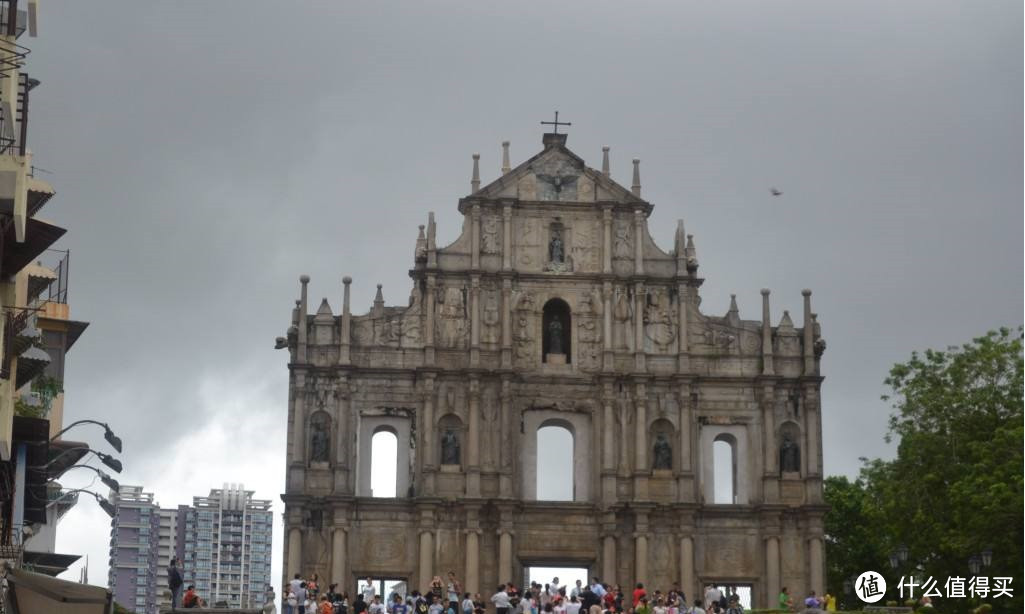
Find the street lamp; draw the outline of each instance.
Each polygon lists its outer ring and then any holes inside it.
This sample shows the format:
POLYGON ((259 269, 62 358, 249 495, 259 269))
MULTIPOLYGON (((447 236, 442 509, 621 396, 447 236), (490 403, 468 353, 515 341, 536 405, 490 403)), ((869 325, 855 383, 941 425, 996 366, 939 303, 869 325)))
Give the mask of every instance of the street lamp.
POLYGON ((120 438, 116 436, 107 424, 94 420, 85 419, 74 422, 59 432, 50 439, 52 441, 75 426, 84 423, 89 423, 99 425, 105 429, 104 437, 109 444, 120 454, 122 451, 122 442, 120 438))
POLYGON ((987 547, 987 548, 981 552, 982 564, 985 567, 989 567, 992 562, 992 557, 993 553, 991 548, 987 547))
POLYGON ((898 566, 900 561, 899 556, 896 552, 889 553, 889 563, 892 569, 896 569, 898 566))
MULTIPOLYGON (((97 473, 101 481, 108 487, 115 492, 119 492, 119 482, 104 472, 95 467, 88 465, 81 464, 77 465, 73 465, 67 469, 78 468, 86 468, 91 469, 97 473)), ((52 482, 56 480, 49 480, 52 482)))
POLYGON ((100 507, 112 518, 116 515, 116 507, 107 500, 94 492, 82 488, 65 491, 58 497, 47 504, 47 506, 52 505, 66 497, 76 493, 84 493, 92 495, 96 500, 100 507))
POLYGON ((77 446, 79 447, 69 448, 47 463, 43 465, 32 467, 35 469, 46 469, 71 452, 85 450, 94 454, 106 465, 114 471, 120 473, 123 468, 122 464, 118 459, 106 454, 92 449, 87 446, 77 446))
POLYGON ((897 554, 901 563, 905 563, 907 560, 909 552, 909 548, 906 545, 902 544, 897 547, 897 554))

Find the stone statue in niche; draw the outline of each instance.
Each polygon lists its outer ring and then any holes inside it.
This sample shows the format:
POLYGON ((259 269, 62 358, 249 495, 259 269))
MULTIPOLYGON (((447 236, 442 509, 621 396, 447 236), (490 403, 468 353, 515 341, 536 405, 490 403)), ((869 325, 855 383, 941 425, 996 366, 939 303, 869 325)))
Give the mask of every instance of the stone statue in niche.
POLYGON ((658 289, 647 295, 644 319, 646 336, 653 341, 661 352, 666 352, 676 335, 674 324, 673 312, 668 294, 664 290, 658 289))
POLYGON ((613 258, 634 258, 633 251, 630 223, 623 221, 615 224, 613 247, 613 258))
POLYGON ((310 440, 310 461, 328 463, 329 459, 330 436, 328 432, 329 426, 329 421, 324 414, 316 414, 311 422, 310 427, 311 431, 310 440))
POLYGON ((671 446, 664 433, 659 433, 654 444, 653 464, 653 468, 657 470, 670 470, 672 467, 672 451, 671 446))
POLYGON ((457 436, 454 430, 450 429, 446 429, 442 437, 441 442, 442 447, 441 452, 441 463, 447 465, 456 465, 460 464, 460 444, 457 436))
POLYGON ((437 330, 440 344, 444 347, 461 347, 465 344, 466 330, 466 319, 464 293, 463 289, 455 286, 446 286, 443 293, 438 307, 439 319, 437 330))
POLYGON ((564 354, 563 341, 563 328, 562 324, 557 318, 553 318, 548 325, 548 345, 550 354, 564 354))
POLYGON ((798 445, 794 442, 789 434, 784 434, 779 454, 781 472, 787 473, 790 472, 800 472, 800 450, 798 445))
POLYGON ((553 226, 551 238, 549 246, 549 259, 551 263, 563 263, 565 259, 564 244, 562 238, 562 229, 558 226, 553 226))
POLYGON ((481 246, 482 253, 491 254, 495 254, 500 253, 500 228, 499 219, 495 216, 484 216, 482 223, 481 246))
POLYGON ((494 291, 488 291, 484 293, 483 312, 482 316, 483 326, 483 331, 482 340, 486 343, 498 343, 498 330, 500 322, 500 316, 498 294, 494 291))

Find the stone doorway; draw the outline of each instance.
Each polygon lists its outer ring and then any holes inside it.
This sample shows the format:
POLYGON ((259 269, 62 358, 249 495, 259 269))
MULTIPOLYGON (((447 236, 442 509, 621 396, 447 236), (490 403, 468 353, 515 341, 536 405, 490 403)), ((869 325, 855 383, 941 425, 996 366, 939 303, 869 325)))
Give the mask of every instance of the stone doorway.
MULTIPOLYGON (((376 595, 381 597, 382 603, 386 604, 390 603, 390 599, 394 594, 398 594, 404 599, 407 594, 411 589, 408 588, 408 579, 404 577, 383 577, 371 576, 371 580, 376 595)), ((357 579, 356 586, 350 589, 350 602, 355 600, 356 595, 364 592, 367 582, 367 576, 363 575, 357 579)))
MULTIPOLYGON (((749 584, 740 584, 716 582, 715 586, 723 595, 727 595, 727 597, 735 592, 739 597, 740 603, 746 611, 752 608, 753 585, 749 584)), ((693 597, 691 600, 693 604, 693 597)))

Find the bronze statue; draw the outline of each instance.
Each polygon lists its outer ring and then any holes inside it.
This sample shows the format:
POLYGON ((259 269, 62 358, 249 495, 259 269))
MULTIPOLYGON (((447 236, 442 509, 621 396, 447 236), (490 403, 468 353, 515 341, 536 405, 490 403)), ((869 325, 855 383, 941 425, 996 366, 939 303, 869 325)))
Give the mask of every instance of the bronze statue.
POLYGON ((656 436, 654 447, 654 458, 653 469, 663 469, 668 470, 672 468, 672 450, 670 445, 664 434, 660 433, 656 436))
POLYGON ((327 426, 324 420, 315 420, 311 425, 310 462, 329 462, 329 435, 327 432, 327 426))
POLYGON ((563 330, 561 322, 557 318, 553 318, 548 325, 549 343, 549 347, 548 352, 551 354, 563 354, 563 330))
POLYGON ((779 454, 780 458, 780 468, 781 472, 800 472, 800 450, 797 444, 790 438, 789 434, 784 434, 779 454))
POLYGON ((455 432, 451 429, 446 429, 442 437, 441 463, 448 465, 456 465, 460 464, 460 444, 455 432))

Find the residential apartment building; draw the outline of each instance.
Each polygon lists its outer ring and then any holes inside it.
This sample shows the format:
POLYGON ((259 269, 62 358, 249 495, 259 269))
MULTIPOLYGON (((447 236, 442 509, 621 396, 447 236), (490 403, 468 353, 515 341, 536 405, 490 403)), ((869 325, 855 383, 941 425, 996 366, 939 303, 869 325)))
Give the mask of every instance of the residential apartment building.
POLYGON ((110 493, 110 501, 117 509, 111 522, 110 559, 108 577, 108 585, 118 603, 140 614, 151 614, 155 612, 158 601, 157 573, 159 557, 160 509, 152 493, 144 492, 141 486, 121 485, 119 491, 110 493))
POLYGON ((143 492, 143 487, 122 485, 119 493, 111 492, 110 500, 119 510, 112 521, 109 582, 116 600, 140 614, 152 614, 169 605, 167 568, 172 558, 178 558, 186 584, 195 584, 198 592, 210 605, 221 604, 227 607, 260 607, 263 603, 264 592, 270 581, 272 522, 271 501, 253 499, 254 491, 246 491, 241 484, 225 484, 223 489, 212 489, 208 496, 195 496, 191 506, 181 505, 175 508, 160 508, 152 493, 143 492))
POLYGON ((271 501, 253 499, 254 491, 246 491, 241 484, 225 484, 223 489, 212 489, 207 497, 195 497, 186 517, 184 529, 185 575, 186 581, 195 584, 200 594, 205 595, 211 604, 225 602, 230 607, 257 607, 263 604, 265 588, 270 584, 272 522, 271 501))

